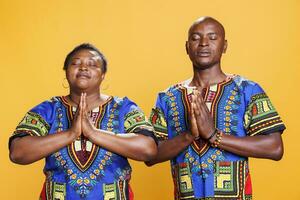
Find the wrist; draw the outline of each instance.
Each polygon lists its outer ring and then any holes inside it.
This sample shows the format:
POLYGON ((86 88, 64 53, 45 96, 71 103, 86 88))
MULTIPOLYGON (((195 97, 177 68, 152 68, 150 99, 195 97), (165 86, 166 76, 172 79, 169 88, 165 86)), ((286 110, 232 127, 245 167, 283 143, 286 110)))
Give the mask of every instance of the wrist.
POLYGON ((216 135, 218 131, 218 129, 216 128, 212 131, 211 130, 211 134, 210 132, 208 139, 207 137, 206 140, 211 141, 216 135))
POLYGON ((84 133, 86 134, 84 134, 86 138, 87 138, 91 141, 92 141, 97 133, 96 134, 97 130, 94 128, 93 128, 88 131, 84 133))
POLYGON ((219 130, 217 130, 217 133, 213 136, 215 137, 211 138, 210 142, 211 146, 215 148, 219 147, 220 144, 223 136, 223 132, 219 130))
POLYGON ((186 142, 190 144, 191 143, 195 140, 196 140, 196 137, 189 132, 185 132, 184 134, 184 138, 186 142))
POLYGON ((69 130, 66 131, 67 139, 68 139, 70 143, 77 139, 77 137, 80 137, 76 135, 78 134, 77 133, 69 129, 69 130))

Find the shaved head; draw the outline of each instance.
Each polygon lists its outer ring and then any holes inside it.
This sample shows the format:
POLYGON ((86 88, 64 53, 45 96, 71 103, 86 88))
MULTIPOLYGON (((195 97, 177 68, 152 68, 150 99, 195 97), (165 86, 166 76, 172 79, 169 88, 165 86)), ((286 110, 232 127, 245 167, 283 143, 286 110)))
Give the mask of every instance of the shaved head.
POLYGON ((227 48, 227 42, 225 38, 225 33, 223 25, 218 21, 214 18, 205 16, 198 19, 193 23, 189 29, 188 35, 188 39, 186 43, 186 50, 192 62, 195 69, 199 69, 203 70, 214 67, 220 68, 220 61, 223 53, 225 53, 227 48))
POLYGON ((217 20, 209 16, 204 16, 199 18, 191 25, 190 29, 189 27, 188 36, 190 36, 191 32, 195 26, 196 26, 202 23, 207 22, 211 22, 217 25, 220 29, 225 39, 225 30, 222 24, 217 20))

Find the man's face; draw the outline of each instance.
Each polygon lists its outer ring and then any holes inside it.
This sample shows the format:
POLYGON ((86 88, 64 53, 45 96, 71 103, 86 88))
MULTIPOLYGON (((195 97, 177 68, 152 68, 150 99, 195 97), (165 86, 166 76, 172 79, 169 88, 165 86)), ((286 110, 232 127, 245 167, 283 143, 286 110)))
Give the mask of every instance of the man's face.
POLYGON ((193 25, 190 29, 188 40, 186 43, 186 49, 191 61, 196 68, 204 70, 214 66, 220 63, 221 58, 222 54, 226 51, 227 43, 225 40, 225 34, 221 26, 216 22, 209 19, 205 20, 193 25))

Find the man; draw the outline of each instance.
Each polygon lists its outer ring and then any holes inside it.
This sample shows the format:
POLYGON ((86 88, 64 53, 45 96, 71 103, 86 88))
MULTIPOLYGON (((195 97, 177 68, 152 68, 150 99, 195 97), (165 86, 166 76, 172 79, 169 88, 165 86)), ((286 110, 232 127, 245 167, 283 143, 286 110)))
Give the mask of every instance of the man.
POLYGON ((220 61, 222 54, 226 52, 227 43, 223 26, 216 20, 210 17, 201 17, 190 27, 186 44, 186 50, 193 65, 193 78, 171 87, 158 95, 156 106, 152 111, 150 119, 156 131, 156 135, 160 142, 158 148, 159 153, 155 159, 145 164, 150 165, 170 160, 175 189, 175 199, 252 199, 251 180, 248 165, 248 157, 265 158, 275 160, 280 160, 283 154, 283 147, 281 135, 285 127, 278 114, 272 105, 269 98, 258 84, 237 75, 227 75, 221 69, 220 61))

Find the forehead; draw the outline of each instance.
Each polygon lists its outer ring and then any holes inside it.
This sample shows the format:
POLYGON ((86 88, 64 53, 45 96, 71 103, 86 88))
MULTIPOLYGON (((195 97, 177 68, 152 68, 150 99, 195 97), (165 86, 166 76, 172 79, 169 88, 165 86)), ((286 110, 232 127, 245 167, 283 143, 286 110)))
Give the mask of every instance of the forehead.
POLYGON ((197 33, 199 34, 203 34, 214 33, 219 35, 223 35, 224 37, 224 31, 220 24, 212 20, 206 20, 204 21, 198 22, 192 25, 189 31, 189 35, 197 33))
POLYGON ((72 59, 77 58, 85 57, 90 58, 98 59, 102 60, 101 59, 98 53, 95 51, 88 49, 84 49, 77 51, 72 57, 72 59))

